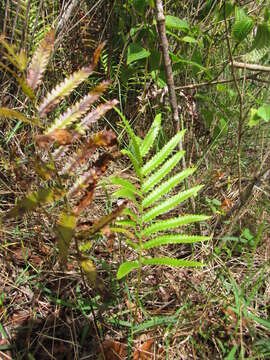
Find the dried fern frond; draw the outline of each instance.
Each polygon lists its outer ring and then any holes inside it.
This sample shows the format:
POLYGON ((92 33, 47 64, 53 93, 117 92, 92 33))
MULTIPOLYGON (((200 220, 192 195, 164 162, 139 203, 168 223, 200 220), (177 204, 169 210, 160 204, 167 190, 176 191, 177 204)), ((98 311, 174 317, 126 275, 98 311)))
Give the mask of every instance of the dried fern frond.
POLYGON ((99 98, 104 92, 108 87, 110 83, 109 81, 104 81, 94 88, 89 94, 85 96, 73 106, 70 108, 56 120, 53 123, 46 131, 47 134, 57 129, 63 129, 69 126, 87 112, 89 108, 93 103, 99 99, 99 98))
POLYGON ((48 94, 38 107, 38 112, 41 117, 47 113, 58 103, 65 97, 69 95, 73 90, 89 77, 97 64, 100 54, 105 44, 106 43, 101 43, 96 50, 93 56, 92 64, 88 67, 84 67, 79 70, 71 75, 71 76, 67 78, 48 94))
POLYGON ((42 77, 42 75, 46 69, 52 49, 53 49, 55 36, 54 31, 53 29, 48 32, 43 40, 42 40, 34 54, 31 62, 28 69, 27 76, 27 82, 29 86, 33 89, 34 89, 38 86, 41 81, 42 77))

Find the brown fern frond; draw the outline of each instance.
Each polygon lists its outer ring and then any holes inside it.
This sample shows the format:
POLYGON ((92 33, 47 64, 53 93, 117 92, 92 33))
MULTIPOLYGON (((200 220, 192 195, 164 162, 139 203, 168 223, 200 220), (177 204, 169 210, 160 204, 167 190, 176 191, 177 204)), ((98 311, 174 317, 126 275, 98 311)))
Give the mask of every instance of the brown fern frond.
POLYGON ((33 89, 34 89, 38 86, 42 79, 43 74, 46 69, 49 59, 52 50, 54 45, 54 40, 55 36, 54 31, 53 29, 48 32, 43 40, 42 40, 34 54, 28 69, 27 76, 27 82, 29 86, 33 89))
POLYGON ((91 65, 88 67, 84 67, 79 70, 66 79, 61 83, 46 96, 38 107, 39 115, 42 117, 47 113, 58 103, 65 97, 70 94, 73 90, 89 77, 89 76, 93 71, 98 61, 101 52, 104 46, 104 42, 95 51, 91 65))
POLYGON ((53 123, 46 131, 47 134, 57 129, 64 129, 70 125, 87 112, 89 108, 93 103, 99 99, 99 98, 108 87, 110 83, 109 81, 104 81, 93 89, 89 94, 85 96, 82 100, 78 101, 75 105, 70 108, 56 120, 53 123))
POLYGON ((88 129, 90 125, 94 123, 98 120, 103 116, 105 115, 107 111, 108 111, 114 107, 120 102, 114 98, 113 100, 109 101, 106 103, 100 105, 95 109, 86 115, 82 120, 79 126, 80 126, 80 130, 82 130, 84 131, 88 129))

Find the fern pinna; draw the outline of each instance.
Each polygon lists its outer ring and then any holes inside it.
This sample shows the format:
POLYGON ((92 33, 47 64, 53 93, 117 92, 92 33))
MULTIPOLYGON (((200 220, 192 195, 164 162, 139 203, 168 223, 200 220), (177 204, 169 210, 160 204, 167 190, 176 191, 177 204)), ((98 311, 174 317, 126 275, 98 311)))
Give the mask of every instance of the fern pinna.
POLYGON ((144 139, 137 137, 123 115, 118 111, 126 127, 130 140, 130 148, 122 151, 129 157, 137 176, 137 183, 132 183, 126 179, 114 177, 109 180, 120 188, 114 193, 114 197, 125 199, 133 205, 123 211, 129 218, 118 221, 112 231, 124 233, 127 238, 127 242, 138 255, 138 260, 125 262, 120 265, 117 274, 119 280, 135 269, 139 269, 139 283, 142 265, 165 265, 174 267, 191 266, 189 267, 202 266, 201 262, 166 257, 162 258, 150 258, 147 254, 147 250, 169 244, 193 243, 210 240, 210 236, 200 236, 175 233, 175 230, 185 225, 209 219, 207 215, 187 215, 176 217, 170 217, 166 215, 166 219, 159 219, 162 215, 166 214, 184 201, 198 193, 202 186, 197 186, 178 192, 174 195, 170 195, 173 189, 194 172, 196 168, 187 168, 169 178, 170 173, 177 165, 184 155, 184 151, 173 152, 184 135, 185 131, 179 132, 158 152, 148 159, 146 158, 161 128, 161 114, 157 115, 149 131, 144 139))
MULTIPOLYGON (((54 108, 76 88, 91 75, 95 68, 104 45, 100 44, 94 53, 91 64, 80 69, 72 74, 50 91, 40 100, 36 96, 37 90, 42 81, 43 75, 47 67, 54 45, 54 31, 50 30, 40 44, 29 62, 24 52, 17 52, 16 48, 8 43, 2 35, 0 39, 4 60, 0 62, 0 67, 13 76, 25 95, 24 104, 24 113, 5 107, 0 107, 0 117, 32 124, 43 131, 35 136, 36 154, 29 162, 33 167, 39 179, 43 184, 40 188, 27 194, 23 199, 17 201, 17 205, 5 213, 3 217, 4 220, 17 216, 62 199, 64 204, 64 208, 55 227, 58 240, 59 255, 62 266, 66 265, 72 238, 77 239, 76 226, 79 216, 92 201, 96 185, 106 170, 109 163, 113 158, 114 150, 117 144, 116 137, 113 132, 104 130, 91 136, 87 132, 91 126, 95 122, 119 102, 115 100, 102 103, 91 110, 91 105, 96 102, 109 86, 109 81, 104 81, 99 84, 81 99, 63 112, 52 121, 49 120, 49 116, 54 108), (107 149, 97 160, 90 165, 89 160, 97 148, 107 149), (12 69, 16 68, 16 72, 12 69)), ((106 292, 103 284, 96 274, 94 265, 86 256, 82 254, 76 241, 77 258, 87 278, 100 293, 106 292)), ((88 230, 87 238, 92 236, 117 217, 124 208, 125 203, 115 209, 112 213, 103 217, 88 230)))

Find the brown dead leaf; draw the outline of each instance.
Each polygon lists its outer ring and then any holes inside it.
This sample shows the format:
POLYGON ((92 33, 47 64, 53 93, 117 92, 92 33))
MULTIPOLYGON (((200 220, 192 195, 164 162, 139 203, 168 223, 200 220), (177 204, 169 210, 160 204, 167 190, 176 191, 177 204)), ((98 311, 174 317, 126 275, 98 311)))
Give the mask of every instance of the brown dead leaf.
POLYGON ((57 129, 45 135, 37 135, 35 136, 35 140, 38 145, 43 148, 49 147, 52 143, 56 142, 60 145, 67 145, 71 143, 76 133, 63 129, 57 129))
POLYGON ((153 339, 148 339, 150 340, 145 341, 139 348, 134 351, 133 356, 133 360, 152 360, 154 359, 153 348, 152 350, 154 342, 153 339))
POLYGON ((127 355, 127 345, 124 344, 120 342, 109 339, 110 340, 104 340, 102 344, 106 360, 118 360, 125 359, 125 358, 127 355))
POLYGON ((232 208, 233 206, 233 201, 231 199, 227 198, 225 198, 222 203, 221 208, 225 211, 226 211, 232 208))

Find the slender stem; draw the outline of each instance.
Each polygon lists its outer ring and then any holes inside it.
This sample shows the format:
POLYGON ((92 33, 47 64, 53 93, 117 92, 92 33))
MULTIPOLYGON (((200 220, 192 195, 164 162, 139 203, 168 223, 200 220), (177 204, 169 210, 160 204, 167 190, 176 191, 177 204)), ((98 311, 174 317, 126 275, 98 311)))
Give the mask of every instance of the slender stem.
POLYGON ((242 188, 241 179, 242 176, 241 171, 241 142, 242 138, 243 122, 243 91, 241 92, 236 76, 235 71, 235 69, 233 57, 231 46, 229 38, 228 26, 226 17, 225 6, 225 1, 224 3, 224 19, 226 34, 226 39, 231 65, 231 71, 234 82, 235 87, 237 91, 239 98, 239 110, 238 131, 237 153, 238 180, 238 186, 240 202, 242 202, 241 196, 242 192, 242 188))

